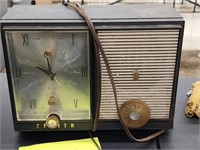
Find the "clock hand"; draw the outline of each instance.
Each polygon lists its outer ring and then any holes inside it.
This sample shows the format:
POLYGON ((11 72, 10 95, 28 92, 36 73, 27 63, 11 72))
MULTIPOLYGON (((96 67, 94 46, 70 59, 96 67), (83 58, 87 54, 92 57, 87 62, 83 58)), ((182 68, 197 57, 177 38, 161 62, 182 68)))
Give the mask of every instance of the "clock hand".
POLYGON ((49 72, 53 72, 52 71, 49 59, 52 55, 52 49, 51 48, 47 48, 44 53, 44 57, 46 58, 49 72))
POLYGON ((50 80, 54 80, 54 78, 56 74, 52 71, 49 59, 52 55, 52 49, 51 48, 47 48, 44 53, 44 57, 46 58, 48 67, 48 71, 41 68, 38 68, 41 70, 48 75, 50 75, 48 76, 52 79, 50 80))
POLYGON ((40 67, 36 66, 36 68, 40 70, 46 74, 52 79, 50 80, 54 80, 56 73, 55 73, 52 71, 48 71, 40 67))
POLYGON ((52 70, 49 75, 49 76, 51 79, 52 80, 56 79, 55 78, 56 72, 55 74, 52 70))
POLYGON ((36 68, 40 70, 49 76, 50 76, 51 72, 44 69, 40 67, 36 66, 36 68))
POLYGON ((44 53, 44 57, 46 58, 48 67, 48 71, 41 68, 38 68, 41 70, 48 75, 50 75, 48 76, 52 79, 50 80, 55 80, 56 82, 56 84, 57 82, 60 87, 61 85, 57 78, 54 76, 57 74, 52 71, 49 59, 52 55, 52 49, 51 48, 47 48, 44 53))
POLYGON ((61 86, 61 85, 56 76, 54 76, 54 79, 59 86, 61 86))
POLYGON ((52 55, 52 49, 51 48, 47 48, 44 53, 44 57, 46 58, 48 67, 49 75, 52 81, 53 79, 54 81, 54 78, 56 74, 52 71, 49 59, 52 55))
POLYGON ((49 72, 53 72, 52 71, 49 60, 50 59, 46 58, 47 60, 48 68, 49 72))

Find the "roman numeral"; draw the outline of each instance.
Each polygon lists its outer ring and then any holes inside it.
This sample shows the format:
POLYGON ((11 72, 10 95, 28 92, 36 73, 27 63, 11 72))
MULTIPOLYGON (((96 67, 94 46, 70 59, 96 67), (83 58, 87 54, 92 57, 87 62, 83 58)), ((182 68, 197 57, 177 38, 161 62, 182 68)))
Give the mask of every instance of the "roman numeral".
POLYGON ((28 46, 29 44, 28 34, 26 32, 25 34, 21 34, 23 41, 22 45, 23 43, 23 46, 28 46))
POLYGON ((74 45, 74 34, 72 34, 72 45, 74 45))
POLYGON ((77 99, 73 99, 74 105, 76 109, 78 106, 78 99, 76 98, 77 99))
POLYGON ((81 67, 81 75, 83 78, 87 78, 88 75, 88 71, 87 67, 81 67))
POLYGON ((28 99, 28 101, 30 109, 37 109, 37 103, 36 99, 28 99))
POLYGON ((22 67, 17 67, 16 70, 16 77, 18 78, 22 78, 22 67))

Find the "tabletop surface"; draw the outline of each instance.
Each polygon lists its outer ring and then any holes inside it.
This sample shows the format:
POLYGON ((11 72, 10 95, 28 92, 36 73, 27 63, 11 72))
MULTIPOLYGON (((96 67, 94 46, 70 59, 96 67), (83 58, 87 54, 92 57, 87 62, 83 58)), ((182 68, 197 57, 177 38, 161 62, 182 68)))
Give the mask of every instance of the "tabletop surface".
MULTIPOLYGON (((103 150, 108 149, 156 149, 159 144, 162 149, 186 149, 190 150, 195 149, 200 149, 200 125, 199 119, 195 118, 189 118, 184 115, 184 110, 188 99, 186 93, 190 90, 192 85, 195 81, 200 80, 200 78, 179 78, 176 106, 174 122, 174 127, 163 134, 156 139, 141 143, 129 140, 124 131, 99 131, 93 134, 94 136, 98 136, 103 150)), ((30 132, 22 133, 14 131, 11 112, 10 102, 8 90, 6 74, 4 73, 0 73, 0 121, 1 125, 0 136, 0 149, 4 150, 10 149, 17 150, 21 146, 50 142, 63 141, 68 140, 85 138, 89 138, 88 132, 30 132)), ((144 135, 150 133, 147 131, 138 131, 134 134, 140 134, 144 135)))

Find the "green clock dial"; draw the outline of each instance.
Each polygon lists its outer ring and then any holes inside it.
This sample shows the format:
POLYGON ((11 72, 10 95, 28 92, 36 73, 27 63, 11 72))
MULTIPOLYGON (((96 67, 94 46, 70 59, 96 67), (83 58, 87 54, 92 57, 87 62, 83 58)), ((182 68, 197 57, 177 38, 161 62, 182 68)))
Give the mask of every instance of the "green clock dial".
MULTIPOLYGON (((11 42, 7 43, 11 76, 13 88, 14 100, 16 108, 17 121, 33 121, 44 120, 53 114, 57 116, 62 120, 87 120, 91 119, 90 80, 89 35, 88 31, 84 30, 68 31, 70 30, 60 31, 43 31, 6 31, 6 40, 11 42)), ((49 122, 53 122, 51 119, 49 122)))

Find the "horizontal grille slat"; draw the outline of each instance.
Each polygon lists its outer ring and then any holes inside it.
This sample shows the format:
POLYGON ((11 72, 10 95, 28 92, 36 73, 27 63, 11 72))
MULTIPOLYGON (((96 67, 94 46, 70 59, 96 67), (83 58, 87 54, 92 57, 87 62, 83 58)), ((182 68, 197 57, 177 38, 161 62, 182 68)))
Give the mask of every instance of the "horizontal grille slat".
MULTIPOLYGON (((138 80, 137 83, 155 83, 153 84, 158 83, 173 83, 173 81, 170 81, 166 80, 168 81, 164 80, 160 80, 154 81, 146 79, 147 80, 143 79, 140 79, 142 80, 138 80)), ((118 81, 114 80, 117 81, 115 83, 119 85, 122 85, 128 83, 134 84, 136 82, 134 80, 128 81, 118 81)), ((106 83, 110 83, 109 80, 102 80, 102 82, 106 84, 106 83)))
MULTIPOLYGON (((163 64, 167 65, 171 63, 173 63, 172 65, 174 64, 175 60, 168 60, 156 59, 158 60, 152 59, 148 60, 142 59, 133 60, 127 59, 121 59, 120 61, 118 60, 112 60, 112 58, 109 62, 109 63, 111 67, 113 63, 113 67, 115 64, 118 64, 118 66, 123 65, 131 65, 136 63, 142 63, 146 65, 145 63, 151 63, 155 65, 158 65, 163 64), (122 64, 119 64, 120 63, 122 64), (159 63, 161 64, 158 64, 159 63)), ((102 60, 101 62, 103 63, 102 60)), ((137 64, 139 65, 141 64, 137 64)))
MULTIPOLYGON (((154 61, 166 59, 166 61, 170 61, 174 62, 175 57, 169 56, 168 57, 164 56, 156 56, 158 57, 148 56, 149 57, 145 56, 148 58, 144 58, 144 55, 130 55, 126 56, 119 56, 115 57, 111 56, 107 56, 107 58, 111 58, 109 60, 110 63, 115 60, 121 61, 124 60, 126 60, 126 64, 128 60, 131 60, 134 64, 134 61, 142 60, 151 61, 156 60, 154 61), (149 58, 148 59, 148 60, 145 59, 149 58), (120 60, 119 59, 120 57, 120 60)), ((103 60, 103 58, 100 59, 103 60)))
MULTIPOLYGON (((165 53, 166 50, 166 52, 168 51, 172 53, 172 51, 173 53, 175 49, 176 51, 176 47, 167 47, 169 48, 161 47, 152 47, 154 48, 150 47, 147 48, 143 47, 144 48, 140 47, 140 48, 135 47, 129 48, 131 47, 126 48, 123 47, 115 49, 113 48, 104 48, 104 50, 107 54, 109 51, 114 53, 120 51, 125 53, 125 54, 129 52, 130 53, 135 53, 140 52, 142 53, 144 51, 149 51, 151 53, 155 51, 156 52, 165 53)), ((147 54, 148 56, 148 53, 147 54)))
MULTIPOLYGON (((114 79, 115 82, 116 80, 116 84, 119 83, 124 83, 124 82, 133 80, 134 81, 133 77, 131 78, 118 78, 120 77, 114 79), (123 82, 120 82, 121 81, 123 82)), ((154 77, 155 78, 151 77, 152 78, 148 77, 143 77, 139 76, 141 77, 137 80, 139 81, 140 80, 153 80, 151 79, 156 80, 160 80, 161 76, 160 78, 156 77, 158 78, 154 77)), ((165 78, 167 77, 161 79, 163 80, 161 81, 166 82, 166 80, 170 82, 173 78, 174 77, 169 78, 165 78)), ((110 81, 110 79, 108 78, 104 78, 103 77, 102 82, 105 81, 110 81)))
POLYGON ((110 48, 114 49, 113 48, 117 49, 126 48, 139 48, 137 47, 144 48, 155 48, 153 47, 158 48, 166 48, 170 47, 173 48, 177 48, 177 45, 175 44, 167 45, 169 44, 155 45, 156 44, 149 45, 145 45, 141 43, 139 46, 139 44, 133 45, 103 45, 102 47, 106 49, 110 48))
MULTIPOLYGON (((98 35, 105 53, 110 65, 111 71, 113 75, 116 88, 119 107, 125 102, 131 99, 140 99, 147 103, 151 110, 151 119, 168 119, 170 114, 170 110, 174 75, 176 60, 178 41, 179 33, 179 29, 167 29, 147 30, 143 29, 139 30, 118 30, 99 30, 98 35), (134 79, 134 71, 138 71, 138 79, 136 82, 134 79)), ((114 96, 112 87, 104 61, 100 53, 101 65, 101 71, 102 85, 101 96, 100 119, 118 119, 118 116, 115 104, 114 96)))
MULTIPOLYGON (((140 78, 151 77, 149 76, 154 77, 163 77, 161 78, 168 77, 173 77, 173 74, 169 72, 160 73, 152 72, 149 73, 139 72, 139 76, 140 78)), ((115 77, 122 78, 133 78, 133 71, 128 72, 123 74, 121 73, 113 73, 111 74, 115 77)), ((107 72, 105 72, 101 74, 104 75, 105 79, 110 77, 107 75, 107 72)))
MULTIPOLYGON (((125 90, 129 89, 131 90, 132 89, 149 89, 149 87, 147 86, 140 86, 136 85, 137 86, 128 87, 123 87, 125 86, 119 87, 120 90, 127 89, 125 90)), ((160 86, 162 85, 158 86, 155 88, 154 89, 154 90, 159 91, 164 91, 168 89, 169 89, 170 91, 172 86, 160 86)), ((103 92, 108 91, 110 91, 108 90, 113 88, 111 86, 103 86, 102 89, 103 92)))
MULTIPOLYGON (((162 65, 170 66, 174 66, 174 63, 164 63, 166 62, 160 63, 156 63, 152 62, 151 64, 149 63, 135 64, 133 65, 138 66, 142 66, 140 65, 149 66, 164 66, 162 65)), ((119 66, 131 66, 134 64, 130 63, 122 62, 120 64, 116 64, 112 63, 114 64, 111 63, 110 65, 111 67, 114 66, 112 67, 119 66)), ((112 62, 113 61, 108 61, 111 62, 112 62)))
POLYGON ((145 38, 145 41, 178 41, 176 40, 177 36, 178 35, 172 36, 174 35, 169 36, 169 34, 167 37, 162 35, 163 36, 157 36, 156 34, 155 38, 151 38, 151 40, 149 37, 143 36, 136 36, 132 37, 128 36, 105 36, 101 38, 101 41, 104 45, 104 43, 115 42, 137 42, 141 41, 143 42, 145 38))
MULTIPOLYGON (((135 93, 131 93, 127 94, 123 95, 125 94, 121 95, 123 94, 117 94, 118 97, 123 97, 123 96, 127 98, 133 99, 135 97, 136 98, 140 98, 142 94, 143 94, 143 98, 144 97, 146 96, 147 97, 159 96, 170 97, 171 96, 170 92, 169 94, 165 93, 159 94, 161 93, 154 94, 156 93, 147 93, 144 95, 144 93, 138 93, 139 94, 135 93)), ((112 95, 108 94, 102 94, 102 97, 114 97, 112 95)))
POLYGON ((135 51, 133 52, 127 49, 126 50, 124 49, 118 49, 118 51, 114 49, 110 49, 106 51, 106 54, 108 58, 111 57, 113 56, 111 55, 115 55, 117 57, 122 57, 129 56, 129 55, 134 57, 139 56, 144 56, 144 53, 146 57, 153 57, 158 56, 163 57, 172 57, 176 56, 176 52, 173 51, 175 50, 170 50, 166 51, 156 50, 146 51, 146 49, 138 51, 137 50, 133 50, 135 51), (163 55, 163 54, 167 54, 164 56, 163 55))
MULTIPOLYGON (((152 92, 157 93, 166 93, 170 91, 171 94, 171 89, 161 89, 159 90, 151 88, 152 89, 148 88, 150 89, 132 89, 128 90, 126 89, 122 89, 119 87, 117 91, 117 92, 121 93, 117 95, 124 94, 129 94, 130 92, 135 94, 136 93, 145 93, 143 94, 150 93, 154 93, 152 92)), ((108 89, 104 90, 101 91, 104 91, 104 94, 112 94, 113 92, 113 90, 109 90, 108 89)))
MULTIPOLYGON (((123 69, 126 69, 124 70, 129 69, 129 71, 132 71, 134 69, 160 69, 164 67, 162 66, 163 67, 159 66, 149 66, 151 65, 145 66, 146 65, 141 66, 141 64, 139 67, 139 63, 137 66, 123 66, 123 69)), ((116 69, 116 72, 122 69, 121 67, 117 66, 112 66, 111 68, 113 71, 114 73, 116 69)), ((163 68, 169 69, 173 69, 176 67, 172 65, 173 66, 166 66, 163 68)), ((107 70, 106 67, 102 66, 102 68, 101 66, 102 70, 107 70)))
MULTIPOLYGON (((170 45, 177 44, 177 41, 135 41, 134 40, 134 45, 153 45, 155 44, 160 45, 170 45)), ((133 44, 133 41, 125 41, 127 42, 123 41, 119 41, 113 42, 114 41, 107 43, 109 42, 103 42, 101 43, 105 46, 110 45, 128 45, 126 46, 130 45, 133 45, 132 42, 133 44)))
MULTIPOLYGON (((166 68, 162 69, 164 68, 156 69, 150 69, 146 68, 148 69, 145 68, 144 69, 140 69, 140 72, 144 73, 143 74, 147 73, 145 74, 152 73, 157 73, 164 74, 165 72, 169 72, 173 73, 174 69, 168 69, 166 68)), ((113 70, 112 72, 114 73, 121 74, 128 73, 126 72, 130 73, 130 70, 127 70, 123 68, 123 71, 122 69, 118 70, 113 70), (122 71, 124 72, 121 72, 122 71)), ((103 72, 101 73, 105 73, 106 72, 107 74, 107 70, 106 69, 101 71, 103 72)), ((103 64, 102 66, 104 66, 103 64)))
POLYGON ((165 34, 168 35, 177 35, 179 31, 178 28, 175 32, 175 30, 171 30, 171 31, 167 29, 168 30, 123 30, 125 31, 121 30, 117 30, 117 33, 116 31, 115 33, 116 29, 115 31, 113 30, 112 32, 111 30, 109 31, 103 30, 105 31, 100 31, 99 29, 98 34, 98 35, 102 36, 100 37, 107 35, 112 35, 116 36, 121 35, 119 36, 128 35, 156 35, 154 34, 161 35, 165 34))
MULTIPOLYGON (((155 102, 159 104, 158 105, 162 106, 165 105, 170 105, 170 102, 166 103, 168 102, 160 102, 157 98, 157 101, 152 99, 148 101, 146 101, 148 104, 155 103, 155 102)), ((105 105, 105 107, 115 106, 115 103, 111 101, 109 103, 107 102, 102 102, 102 105, 105 105)), ((123 100, 121 100, 121 103, 123 103, 123 100)), ((162 98, 161 100, 163 100, 162 98)), ((120 101, 119 102, 120 104, 120 101)), ((153 107, 153 104, 152 105, 153 107)), ((157 105, 156 104, 156 106, 157 106, 157 105)))

